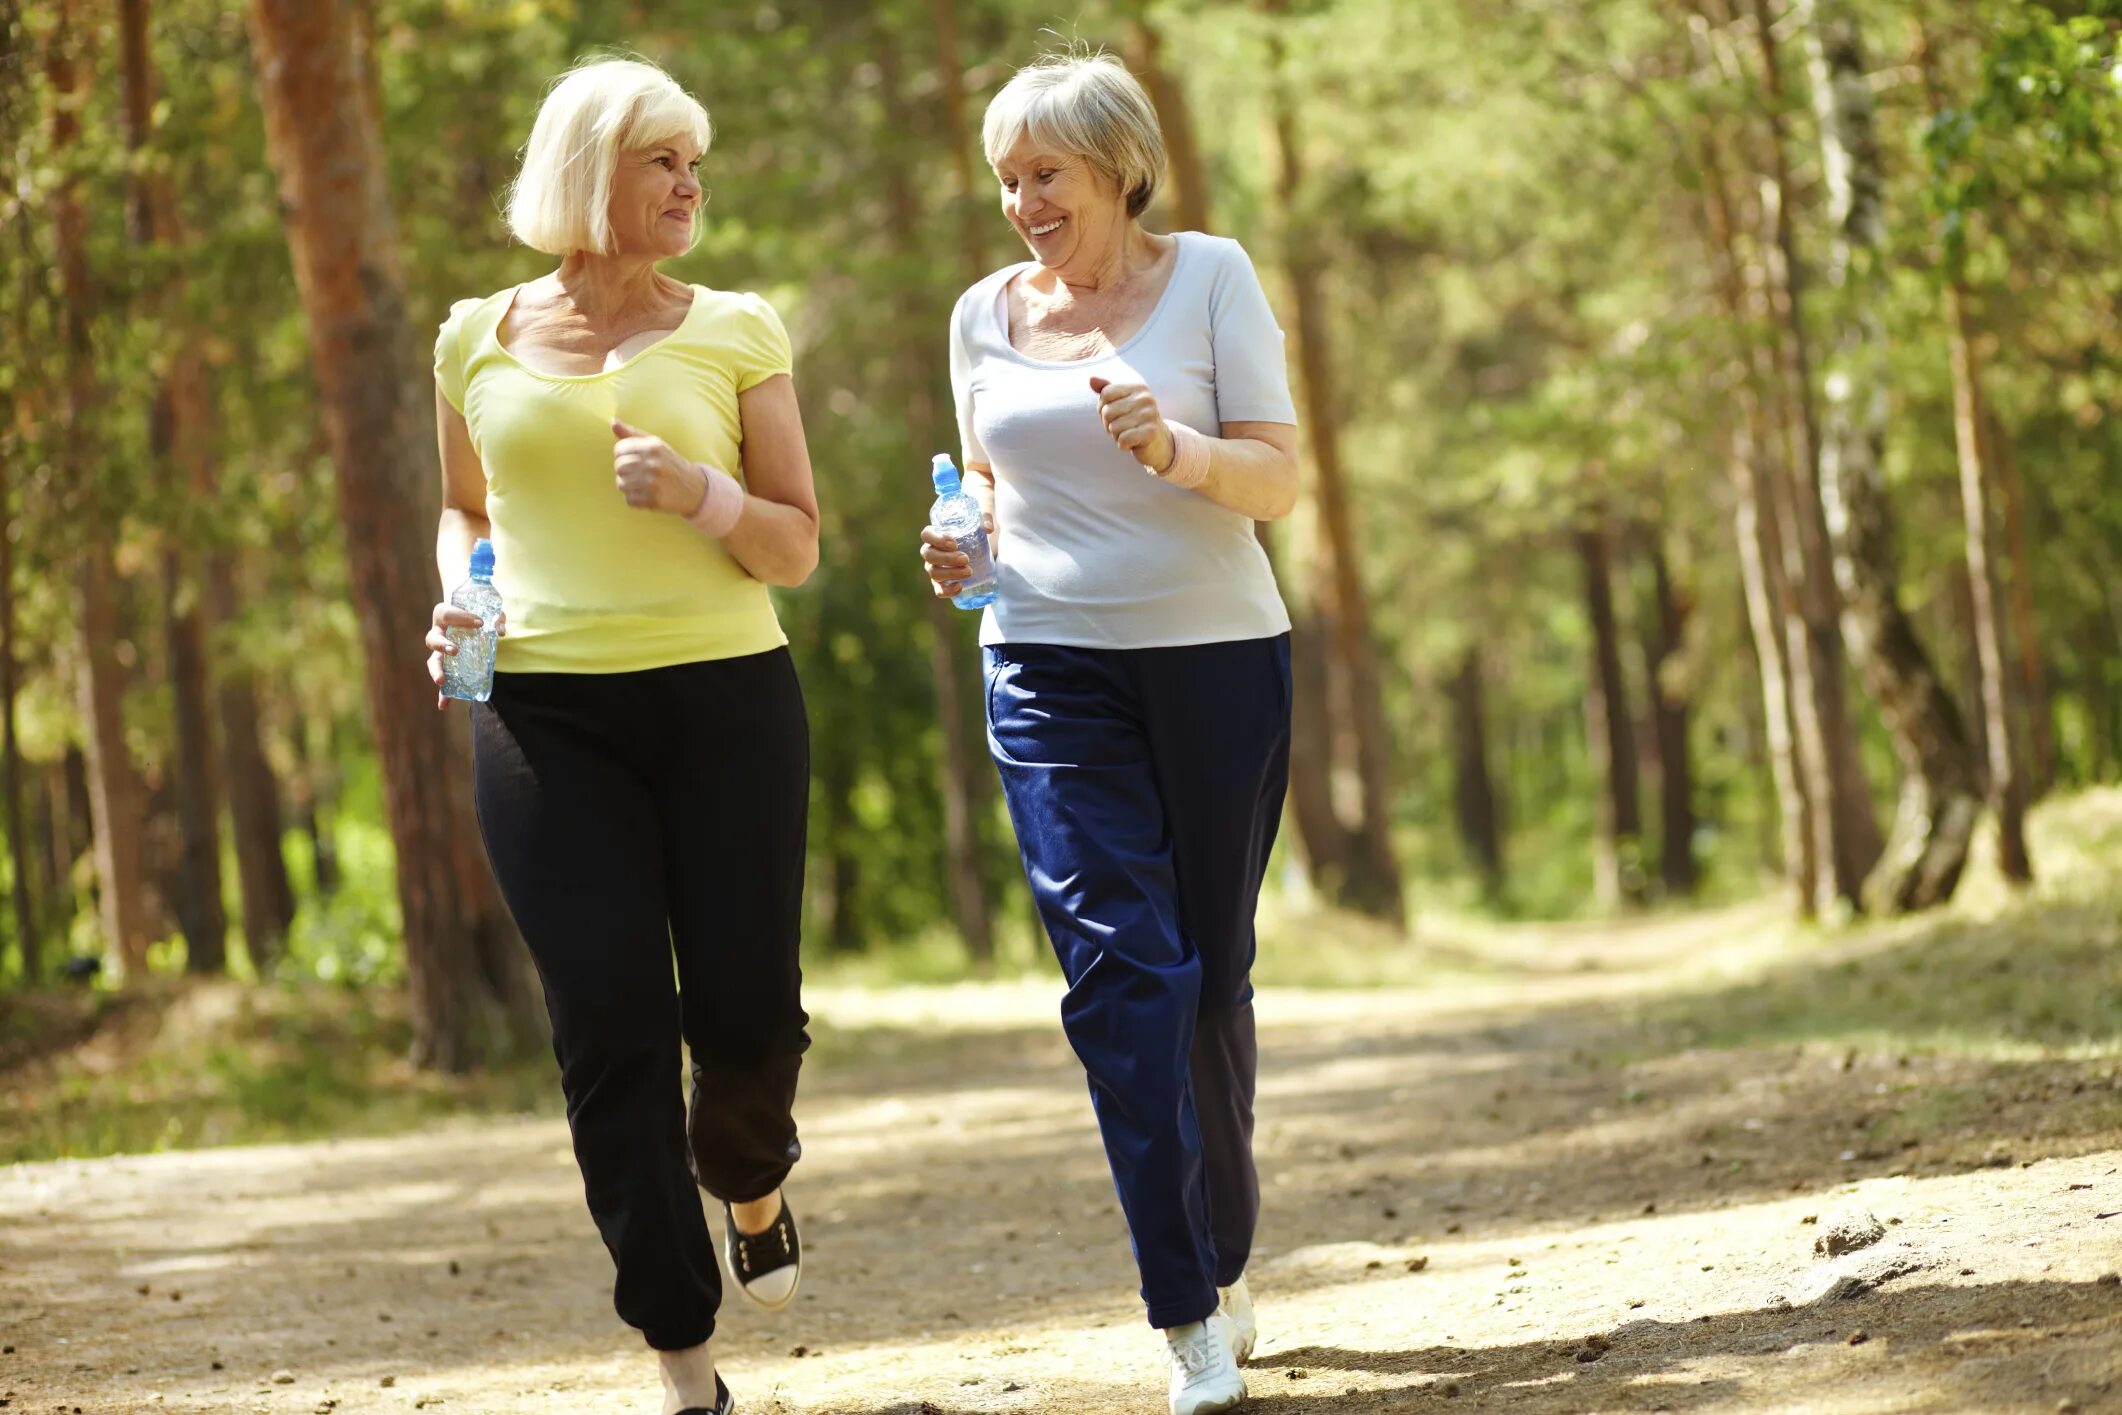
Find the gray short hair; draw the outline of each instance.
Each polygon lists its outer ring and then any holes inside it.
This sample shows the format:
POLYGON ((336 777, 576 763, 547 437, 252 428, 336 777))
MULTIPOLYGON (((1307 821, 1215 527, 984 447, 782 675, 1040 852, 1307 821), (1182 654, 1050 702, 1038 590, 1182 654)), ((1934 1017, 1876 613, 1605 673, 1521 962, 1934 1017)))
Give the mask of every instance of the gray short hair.
POLYGON ((1142 215, 1166 177, 1166 147, 1155 108, 1142 87, 1117 58, 1101 54, 1051 54, 1018 71, 988 105, 983 126, 983 147, 993 167, 1023 132, 1037 145, 1085 158, 1094 168, 1120 186, 1130 218, 1142 215))

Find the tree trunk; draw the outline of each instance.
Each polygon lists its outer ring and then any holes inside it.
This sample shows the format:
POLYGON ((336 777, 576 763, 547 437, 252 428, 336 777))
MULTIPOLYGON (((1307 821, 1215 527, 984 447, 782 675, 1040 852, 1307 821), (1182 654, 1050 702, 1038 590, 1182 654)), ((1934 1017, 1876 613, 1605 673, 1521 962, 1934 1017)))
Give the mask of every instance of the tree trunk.
MULTIPOLYGON (((994 936, 984 870, 980 827, 984 803, 979 786, 987 771, 964 685, 979 678, 979 671, 964 647, 962 612, 941 598, 928 597, 930 679, 935 697, 945 843, 945 876, 953 921, 970 959, 983 970, 993 962, 994 936)), ((939 447, 946 435, 935 394, 949 387, 949 372, 935 355, 940 341, 924 340, 908 369, 914 380, 908 392, 908 425, 917 446, 939 447)), ((914 174, 904 160, 893 158, 889 164, 887 199, 901 247, 913 268, 925 268, 928 254, 921 247, 922 224, 914 174)), ((881 25, 871 49, 879 65, 888 120, 898 132, 912 128, 895 41, 881 25)), ((954 150, 959 197, 970 206, 971 167, 960 127, 946 129, 954 150)), ((940 86, 962 107, 956 54, 948 49, 938 54, 940 86)), ((923 318, 916 286, 905 285, 902 318, 912 328, 923 318)), ((985 272, 967 270, 969 281, 985 272)), ((955 22, 949 32, 954 50, 955 22)))
MULTIPOLYGON (((227 923, 220 874, 220 778, 210 713, 206 637, 189 549, 190 517, 179 513, 166 538, 162 565, 166 638, 175 731, 172 760, 181 837, 175 904, 190 973, 225 972, 227 923)), ((145 161, 152 146, 155 81, 149 35, 147 0, 120 0, 120 27, 128 148, 134 159, 128 199, 128 236, 137 248, 176 244, 180 239, 167 179, 145 161)), ((149 456, 170 507, 198 510, 208 504, 213 492, 204 418, 207 398, 198 360, 174 356, 149 409, 149 456), (179 493, 179 466, 190 472, 179 493)), ((183 288, 181 271, 163 281, 155 297, 164 309, 181 307, 183 288)))
MULTIPOLYGON (((1763 696, 1763 728, 1777 800, 1783 872, 1793 887, 1799 916, 1810 918, 1817 913, 1824 854, 1817 789, 1799 748, 1796 722, 1802 702, 1790 661, 1809 654, 1810 637, 1786 631, 1797 615, 1778 503, 1762 464, 1772 459, 1770 425, 1760 396, 1775 374, 1758 343, 1750 342, 1731 373, 1737 415, 1730 420, 1727 468, 1746 609, 1763 696)), ((1753 320, 1732 197, 1715 130, 1706 125, 1697 140, 1705 233, 1725 312, 1742 337, 1753 320)))
POLYGON ((2032 562, 2028 551, 2024 515, 2024 487, 2013 456, 2011 438, 1993 413, 1987 423, 1991 462, 2002 497, 2005 544, 2011 571, 2006 578, 2013 639, 2020 663, 2020 686, 2025 707, 2031 762, 2025 795, 2036 798, 2054 785, 2055 757, 2051 709, 2032 596, 2032 562))
POLYGON ((1883 172, 1860 33, 1843 0, 1797 0, 1808 40, 1822 140, 1823 169, 1835 235, 1829 282, 1841 297, 1834 357, 1826 375, 1827 411, 1821 449, 1821 485, 1847 636, 1892 737, 1903 774, 1900 805, 1887 849, 1864 889, 1866 904, 1881 913, 1931 908, 1949 899, 1961 876, 1980 803, 1974 787, 1973 759, 1964 724, 1899 600, 1892 512, 1880 468, 1888 416, 1884 332, 1880 308, 1884 282, 1883 172))
MULTIPOLYGON (((104 940, 126 981, 144 973, 148 940, 138 784, 124 739, 123 673, 119 660, 118 574, 112 544, 115 513, 102 504, 86 431, 97 414, 90 333, 94 296, 86 249, 86 219, 77 178, 68 173, 54 194, 52 224, 60 277, 66 420, 60 457, 69 485, 67 507, 83 530, 76 607, 79 660, 77 687, 84 728, 96 853, 99 905, 104 940)), ((65 165, 80 134, 81 77, 76 51, 80 0, 62 0, 48 38, 47 75, 53 92, 51 138, 55 159, 65 165)))
POLYGON ((1763 194, 1765 277, 1758 284, 1775 337, 1776 388, 1783 423, 1789 514, 1782 527, 1786 562, 1806 640, 1803 682, 1807 738, 1816 739, 1821 756, 1814 791, 1826 804, 1815 813, 1831 871, 1822 871, 1821 887, 1861 907, 1863 883, 1879 859, 1884 846, 1847 689, 1847 650, 1840 624, 1841 609, 1820 482, 1820 436, 1804 310, 1806 288, 1792 214, 1785 89, 1780 54, 1766 0, 1751 0, 1763 72, 1769 175, 1763 194))
POLYGON ((1166 229, 1206 232, 1210 230, 1210 205, 1206 169, 1182 89, 1164 64, 1162 35, 1140 7, 1130 18, 1126 47, 1128 66, 1142 83, 1157 111, 1167 147, 1167 179, 1155 205, 1172 218, 1166 229))
POLYGON ((1944 293, 1955 412, 1955 426, 1966 540, 1966 556, 1987 761, 1988 794, 1999 824, 1999 868, 2007 881, 2017 886, 2032 882, 2032 869, 2024 836, 2025 790, 2012 721, 2007 666, 2002 644, 1990 507, 1991 495, 1980 359, 1971 328, 1965 292, 1956 274, 1948 278, 1944 293))
POLYGON ((23 763, 17 732, 17 704, 19 692, 13 553, 15 521, 12 499, 12 469, 5 458, 0 458, 0 769, 4 769, 5 817, 12 874, 12 911, 22 983, 33 987, 42 976, 43 968, 35 902, 39 872, 34 862, 24 808, 23 763))
POLYGON ((406 648, 433 605, 431 529, 437 480, 432 439, 411 395, 414 368, 380 141, 367 100, 355 12, 340 0, 251 0, 249 19, 271 163, 277 178, 336 478, 397 875, 410 988, 416 1062, 455 1072, 471 1068, 491 1046, 511 1044, 531 1030, 519 990, 496 986, 493 974, 504 946, 463 791, 464 765, 406 648))
POLYGON ((1322 622, 1331 635, 1327 703, 1336 679, 1343 689, 1348 715, 1341 733, 1353 744, 1359 822, 1353 832, 1339 902, 1404 928, 1405 910, 1400 873, 1391 840, 1391 773, 1377 652, 1359 572, 1353 517, 1340 455, 1330 332, 1326 325, 1322 262, 1309 235, 1295 226, 1304 171, 1295 111, 1277 44, 1271 90, 1274 167, 1272 185, 1295 324, 1301 403, 1311 466, 1316 532, 1312 619, 1322 622))
POLYGON ((340 887, 340 870, 332 820, 337 793, 337 759, 329 723, 324 724, 325 739, 321 752, 313 740, 313 724, 297 720, 286 735, 295 757, 289 781, 296 828, 310 840, 313 888, 319 899, 329 899, 340 887))
POLYGON ((1642 903, 1645 893, 1642 871, 1638 767, 1633 722, 1628 706, 1613 599, 1611 541, 1605 529, 1595 522, 1578 528, 1573 536, 1583 572, 1584 602, 1592 634, 1584 703, 1589 750, 1600 788, 1595 870, 1601 902, 1609 906, 1642 903))
POLYGON ((1646 637, 1652 724, 1658 759, 1661 797, 1660 876, 1668 897, 1692 896, 1699 880, 1693 845, 1696 828, 1689 733, 1690 708, 1683 653, 1689 605, 1674 584, 1667 558, 1654 530, 1645 539, 1652 572, 1655 614, 1646 637))
POLYGON ((1489 763, 1480 649, 1471 645, 1463 654, 1450 689, 1454 750, 1455 806, 1460 839, 1481 880, 1484 896, 1494 903, 1502 897, 1504 881, 1501 820, 1489 763))
MULTIPOLYGON (((265 750, 254 676, 247 665, 225 654, 214 677, 215 703, 226 774, 246 952, 257 977, 268 977, 282 954, 295 911, 295 899, 283 852, 282 788, 265 750)), ((206 556, 203 603, 205 617, 214 624, 226 624, 235 617, 238 591, 234 558, 224 550, 206 556)))

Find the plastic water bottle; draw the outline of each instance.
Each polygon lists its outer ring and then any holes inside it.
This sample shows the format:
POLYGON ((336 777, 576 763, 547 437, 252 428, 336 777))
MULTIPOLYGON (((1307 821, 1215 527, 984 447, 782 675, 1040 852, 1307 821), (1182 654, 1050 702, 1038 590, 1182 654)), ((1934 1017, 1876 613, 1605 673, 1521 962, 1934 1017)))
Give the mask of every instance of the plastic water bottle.
POLYGON ((961 474, 947 454, 936 454, 932 460, 932 482, 938 496, 931 509, 930 526, 951 537, 970 562, 970 572, 951 601, 960 610, 977 610, 992 604, 997 596, 997 577, 980 504, 962 489, 961 474))
POLYGON ((478 538, 471 553, 468 578, 449 595, 450 605, 478 616, 483 623, 478 629, 452 625, 444 632, 458 652, 442 657, 442 695, 464 701, 485 702, 491 697, 502 599, 492 580, 495 558, 491 541, 478 538))

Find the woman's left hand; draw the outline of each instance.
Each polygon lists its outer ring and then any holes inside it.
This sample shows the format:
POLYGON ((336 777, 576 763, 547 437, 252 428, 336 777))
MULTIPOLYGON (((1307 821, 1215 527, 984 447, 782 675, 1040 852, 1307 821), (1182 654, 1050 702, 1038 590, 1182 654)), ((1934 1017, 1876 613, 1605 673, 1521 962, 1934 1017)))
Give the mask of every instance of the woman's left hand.
POLYGON ((1089 380, 1092 391, 1099 396, 1099 414, 1109 436, 1151 473, 1160 473, 1172 465, 1176 450, 1172 434, 1147 386, 1138 380, 1110 380, 1094 376, 1089 380))
POLYGON ((700 467, 678 455, 663 439, 613 420, 615 481, 630 507, 687 517, 699 508, 708 488, 706 474, 700 467))

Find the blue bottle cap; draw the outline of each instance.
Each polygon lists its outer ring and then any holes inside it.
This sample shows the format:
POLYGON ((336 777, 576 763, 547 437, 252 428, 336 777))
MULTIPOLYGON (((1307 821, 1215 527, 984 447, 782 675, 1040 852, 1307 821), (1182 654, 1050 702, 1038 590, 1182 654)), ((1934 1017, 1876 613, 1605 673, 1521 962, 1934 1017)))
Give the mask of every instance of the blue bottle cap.
POLYGON ((480 538, 475 541, 470 558, 470 572, 475 578, 491 578, 495 563, 495 556, 491 541, 485 538, 480 538))
POLYGON ((949 495, 961 489, 960 473, 948 454, 938 453, 932 459, 932 483, 938 494, 949 495))

